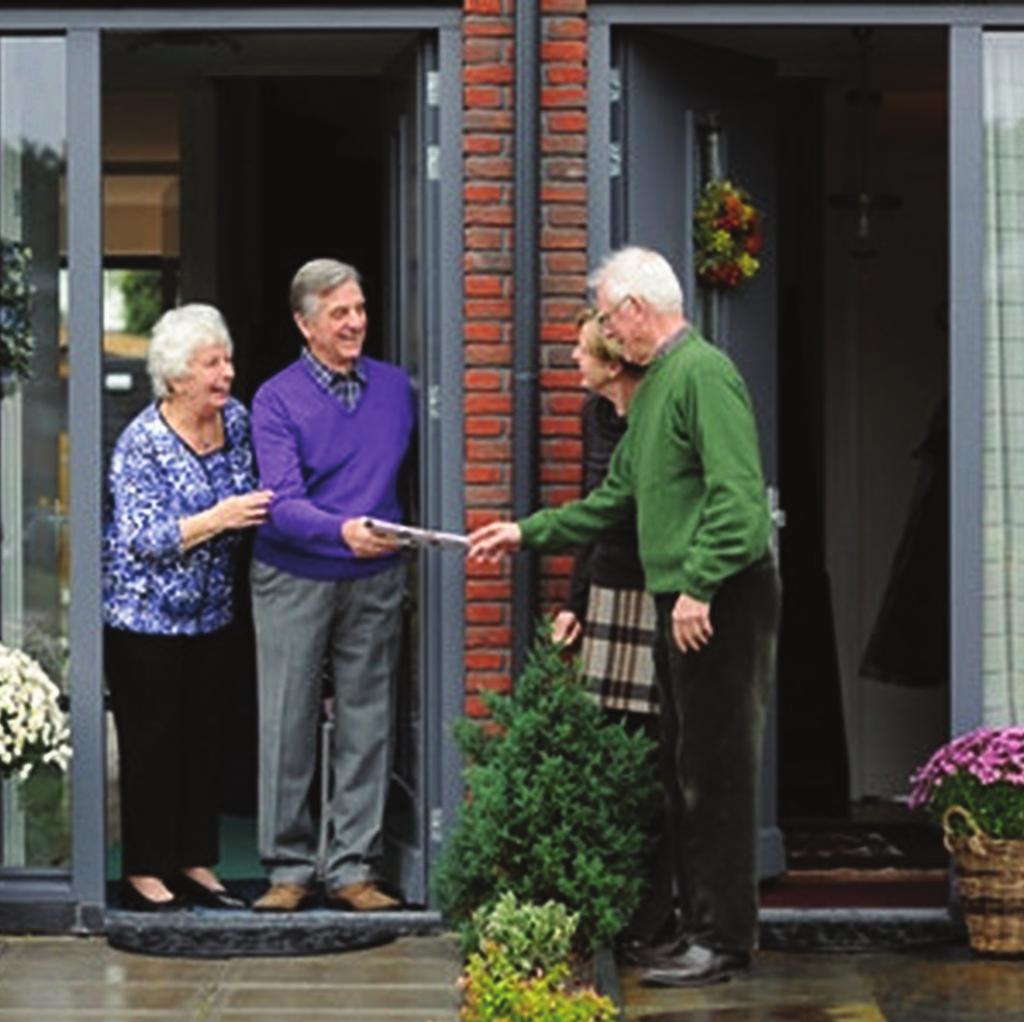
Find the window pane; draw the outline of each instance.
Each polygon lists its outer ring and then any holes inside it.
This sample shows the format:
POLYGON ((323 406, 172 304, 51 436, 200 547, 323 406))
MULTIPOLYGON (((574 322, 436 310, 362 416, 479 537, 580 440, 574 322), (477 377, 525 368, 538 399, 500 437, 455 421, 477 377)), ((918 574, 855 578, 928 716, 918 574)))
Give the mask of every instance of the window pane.
MULTIPOLYGON (((65 50, 62 38, 0 38, 0 241, 3 247, 5 376, 0 404, 0 641, 35 656, 54 682, 64 689, 68 656, 67 617, 69 586, 68 374, 60 286, 64 218, 62 206, 65 158, 65 50)), ((1 792, 0 864, 4 866, 67 866, 70 854, 67 778, 52 768, 39 768, 20 790, 8 781, 1 792)))
POLYGON ((1024 718, 1024 215, 1024 35, 994 32, 985 37, 986 246, 985 427, 984 476, 984 720, 990 724, 1020 724, 1024 718))

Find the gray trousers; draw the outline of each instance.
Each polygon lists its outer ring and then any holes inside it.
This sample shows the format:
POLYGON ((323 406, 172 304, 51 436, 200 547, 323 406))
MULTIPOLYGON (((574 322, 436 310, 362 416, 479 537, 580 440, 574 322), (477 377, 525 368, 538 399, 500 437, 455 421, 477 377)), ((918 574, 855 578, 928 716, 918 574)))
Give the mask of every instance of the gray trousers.
POLYGON ((322 682, 325 663, 333 680, 335 723, 332 748, 333 792, 324 880, 330 889, 373 878, 382 848, 383 818, 391 765, 393 687, 400 637, 405 568, 400 564, 367 578, 339 581, 319 581, 300 578, 255 560, 250 571, 259 682, 259 855, 272 883, 310 883, 315 879, 318 842, 308 799, 316 765, 317 738, 323 698, 322 682))

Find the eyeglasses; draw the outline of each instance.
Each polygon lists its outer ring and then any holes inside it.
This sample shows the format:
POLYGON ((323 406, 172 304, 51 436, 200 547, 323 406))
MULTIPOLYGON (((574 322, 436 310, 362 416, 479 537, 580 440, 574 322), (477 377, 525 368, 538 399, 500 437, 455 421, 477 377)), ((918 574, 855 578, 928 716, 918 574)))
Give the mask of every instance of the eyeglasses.
POLYGON ((602 311, 598 311, 595 318, 598 324, 603 327, 622 307, 626 303, 633 299, 632 294, 626 294, 609 309, 602 311))

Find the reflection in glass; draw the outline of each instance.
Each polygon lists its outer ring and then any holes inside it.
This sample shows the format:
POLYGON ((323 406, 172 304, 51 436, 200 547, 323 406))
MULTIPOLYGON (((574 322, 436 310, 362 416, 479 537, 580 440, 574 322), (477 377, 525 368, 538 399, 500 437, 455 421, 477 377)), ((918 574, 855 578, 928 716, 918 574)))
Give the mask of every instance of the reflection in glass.
POLYGON ((1024 499, 1024 344, 1024 206, 1024 34, 994 33, 985 36, 984 60, 986 205, 985 326, 985 420, 983 521, 984 569, 983 673, 983 723, 994 726, 1024 723, 1024 499))
MULTIPOLYGON (((67 608, 69 597, 68 383, 64 321, 59 284, 64 232, 61 201, 65 161, 64 42, 60 39, 0 38, 0 235, 4 246, 26 253, 25 270, 30 296, 25 308, 34 349, 28 359, 28 378, 4 380, 0 407, 0 641, 33 655, 62 690, 66 686, 68 657, 67 608)), ((60 773, 40 769, 20 790, 8 782, 0 794, 0 866, 67 867, 70 857, 68 780, 60 773)))

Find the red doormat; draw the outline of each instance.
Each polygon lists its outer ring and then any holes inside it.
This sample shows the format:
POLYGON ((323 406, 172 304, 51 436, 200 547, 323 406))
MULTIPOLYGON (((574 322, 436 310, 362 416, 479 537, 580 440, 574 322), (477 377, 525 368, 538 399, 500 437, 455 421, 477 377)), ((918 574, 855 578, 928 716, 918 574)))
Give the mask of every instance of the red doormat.
POLYGON ((834 869, 828 870, 789 871, 781 877, 761 884, 760 905, 766 908, 945 908, 949 901, 949 873, 946 869, 923 870, 883 869, 877 870, 834 869))

